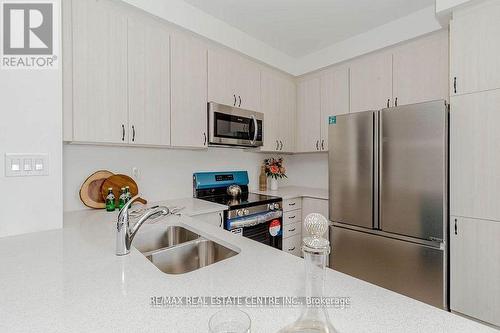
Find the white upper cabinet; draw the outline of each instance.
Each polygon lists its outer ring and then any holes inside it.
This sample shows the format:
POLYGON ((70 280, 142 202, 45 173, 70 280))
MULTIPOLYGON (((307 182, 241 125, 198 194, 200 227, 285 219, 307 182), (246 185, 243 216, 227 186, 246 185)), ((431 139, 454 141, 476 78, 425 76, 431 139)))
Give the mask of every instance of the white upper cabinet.
POLYGON ((451 61, 450 66, 451 95, 462 94, 500 88, 500 63, 498 54, 500 53, 500 44, 499 40, 500 32, 500 1, 489 1, 482 4, 468 8, 461 9, 454 12, 454 17, 450 24, 451 61))
POLYGON ((320 82, 320 78, 315 76, 311 78, 304 78, 300 79, 297 85, 297 123, 296 127, 297 131, 296 142, 296 152, 309 152, 320 151, 321 137, 321 109, 320 82))
POLYGON ((321 150, 326 151, 328 150, 328 133, 330 116, 335 116, 349 113, 349 69, 346 65, 325 71, 321 76, 321 134, 321 150))
POLYGON ((171 114, 172 127, 171 130, 172 146, 203 148, 207 147, 207 48, 202 42, 194 38, 178 34, 174 34, 171 39, 171 114))
POLYGON ((73 49, 73 141, 107 143, 124 143, 128 142, 129 133, 128 128, 127 81, 127 17, 108 1, 86 0, 74 0, 72 5, 73 49))
POLYGON ((162 26, 137 18, 130 18, 128 24, 128 85, 129 115, 129 144, 156 145, 164 146, 170 144, 170 41, 169 32, 162 26))
POLYGON ((356 112, 375 110, 379 110, 393 105, 392 98, 392 53, 388 52, 381 52, 365 56, 352 62, 350 66, 351 77, 350 78, 350 112, 356 112))
POLYGON ((262 101, 260 110, 264 113, 264 146, 260 149, 263 151, 270 151, 293 152, 295 145, 295 108, 296 98, 294 81, 281 74, 276 73, 270 70, 263 70, 261 78, 261 95, 262 101))
POLYGON ((410 104, 441 99, 449 100, 448 83, 449 72, 448 59, 448 30, 441 30, 441 31, 400 46, 395 49, 393 55, 393 83, 394 87, 393 92, 394 105, 401 105, 410 104))
POLYGON ((495 325, 500 325, 500 268, 500 222, 451 216, 450 225, 450 309, 495 325))
POLYGON ((260 70, 259 66, 239 56, 227 51, 210 49, 208 52, 208 97, 209 101, 242 108, 255 111, 259 111, 260 104, 261 100, 260 95, 260 70))
POLYGON ((497 127, 500 122, 500 112, 498 108, 500 104, 500 90, 493 90, 484 92, 451 97, 450 126, 450 197, 451 215, 463 216, 500 221, 500 139, 500 132, 497 127))

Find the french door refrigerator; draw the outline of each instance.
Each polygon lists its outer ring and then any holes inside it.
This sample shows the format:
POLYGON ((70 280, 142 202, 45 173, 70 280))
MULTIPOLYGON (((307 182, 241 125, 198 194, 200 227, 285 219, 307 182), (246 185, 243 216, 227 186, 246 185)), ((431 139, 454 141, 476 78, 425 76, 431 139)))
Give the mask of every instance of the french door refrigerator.
POLYGON ((329 192, 330 196, 329 211, 331 223, 330 236, 332 243, 332 253, 329 266, 336 270, 444 309, 448 309, 447 276, 448 173, 448 110, 445 100, 425 103, 390 108, 379 111, 372 111, 349 114, 331 118, 329 129, 329 192))

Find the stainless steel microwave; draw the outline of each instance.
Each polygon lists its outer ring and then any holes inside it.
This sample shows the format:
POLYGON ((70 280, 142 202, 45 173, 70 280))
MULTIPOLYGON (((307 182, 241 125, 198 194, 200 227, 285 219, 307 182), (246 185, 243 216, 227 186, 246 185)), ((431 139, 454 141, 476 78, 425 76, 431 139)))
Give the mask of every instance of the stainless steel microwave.
POLYGON ((252 147, 258 147, 263 145, 263 127, 264 115, 261 113, 211 102, 208 105, 208 121, 209 145, 216 146, 229 146, 252 147))

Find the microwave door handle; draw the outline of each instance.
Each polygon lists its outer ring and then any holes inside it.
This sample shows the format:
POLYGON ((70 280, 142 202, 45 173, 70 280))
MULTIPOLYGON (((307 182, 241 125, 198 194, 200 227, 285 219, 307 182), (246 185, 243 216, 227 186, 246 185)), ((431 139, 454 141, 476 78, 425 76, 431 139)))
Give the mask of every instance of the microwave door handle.
POLYGON ((254 136, 252 141, 251 142, 252 145, 255 145, 256 139, 257 141, 258 131, 258 123, 256 118, 253 114, 251 117, 252 117, 254 124, 254 136))

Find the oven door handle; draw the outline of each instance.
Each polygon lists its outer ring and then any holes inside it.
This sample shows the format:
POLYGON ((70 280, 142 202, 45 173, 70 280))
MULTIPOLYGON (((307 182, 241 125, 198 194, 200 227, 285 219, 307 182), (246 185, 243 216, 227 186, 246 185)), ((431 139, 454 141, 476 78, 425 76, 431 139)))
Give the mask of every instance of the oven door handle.
MULTIPOLYGON (((255 116, 253 114, 251 117, 254 123, 254 136, 252 141, 251 139, 251 144, 254 145, 257 139, 258 133, 258 122, 255 116)), ((250 131, 249 134, 251 133, 250 131)))
POLYGON ((253 216, 244 217, 232 219, 227 220, 227 224, 228 230, 232 230, 238 228, 250 227, 253 226, 269 222, 275 219, 278 219, 282 217, 282 211, 271 211, 273 212, 268 212, 264 214, 257 214, 253 216))

